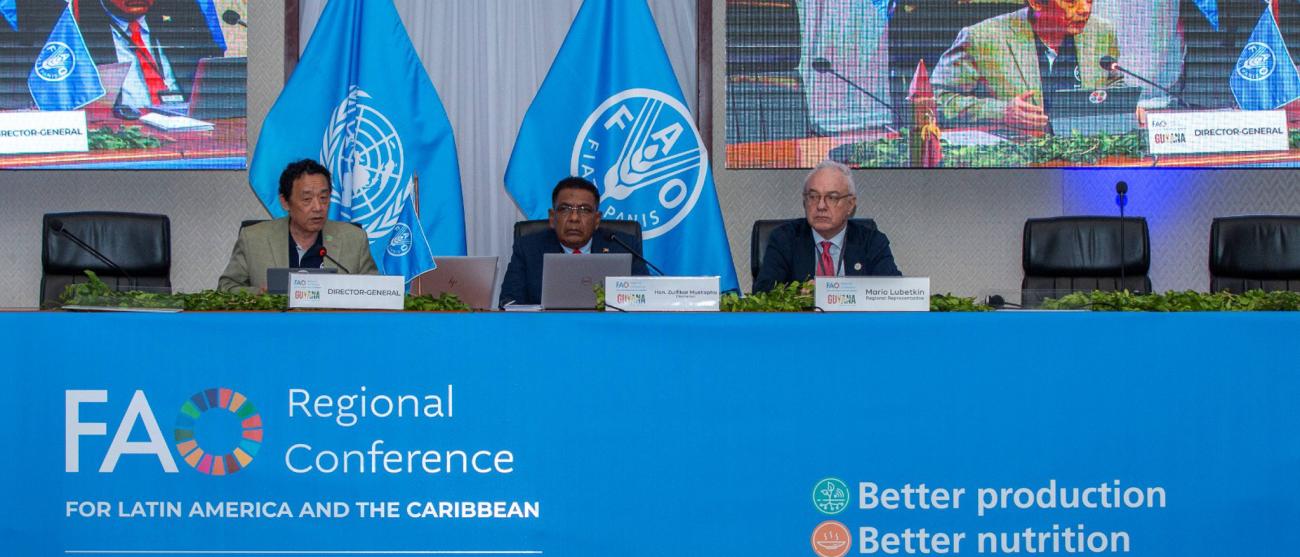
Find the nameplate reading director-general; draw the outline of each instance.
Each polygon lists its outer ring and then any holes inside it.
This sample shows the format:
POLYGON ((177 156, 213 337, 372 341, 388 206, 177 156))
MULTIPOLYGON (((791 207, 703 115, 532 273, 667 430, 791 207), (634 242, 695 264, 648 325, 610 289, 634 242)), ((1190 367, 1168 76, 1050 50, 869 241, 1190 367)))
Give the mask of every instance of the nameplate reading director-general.
POLYGON ((1152 155, 1168 155, 1202 153, 1257 152, 1284 151, 1289 150, 1289 133, 1286 114, 1284 110, 1260 111, 1218 110, 1214 111, 1148 111, 1148 144, 1152 155))
POLYGON ((720 276, 708 276, 706 277, 606 277, 605 282, 606 311, 669 311, 692 312, 718 311, 720 304, 720 276))
POLYGON ((815 282, 815 305, 823 311, 930 311, 930 277, 816 277, 815 282))
POLYGON ((288 293, 290 309, 365 309, 404 310, 405 292, 404 276, 392 276, 331 274, 304 274, 290 273, 288 293))

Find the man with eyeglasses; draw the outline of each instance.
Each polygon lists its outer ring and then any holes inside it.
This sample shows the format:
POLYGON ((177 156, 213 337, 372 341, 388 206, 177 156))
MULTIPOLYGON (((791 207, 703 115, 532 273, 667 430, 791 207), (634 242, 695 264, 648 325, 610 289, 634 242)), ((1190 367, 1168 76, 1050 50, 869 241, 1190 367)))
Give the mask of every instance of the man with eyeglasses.
MULTIPOLYGON (((578 255, 596 253, 628 253, 623 247, 607 238, 611 232, 600 228, 599 191, 591 181, 577 177, 568 177, 559 181, 552 192, 552 207, 548 212, 550 229, 521 237, 514 244, 511 258, 502 285, 499 304, 535 305, 541 303, 542 275, 544 253, 562 253, 578 255)), ((633 257, 632 275, 648 275, 645 263, 633 257)), ((628 245, 634 245, 635 239, 626 235, 614 233, 628 245)))
POLYGON ((809 280, 816 276, 901 276, 891 252, 888 240, 883 233, 850 220, 857 209, 851 170, 841 163, 828 160, 816 166, 805 178, 802 196, 806 218, 781 225, 771 232, 759 274, 754 284, 754 292, 767 292, 777 284, 809 280))

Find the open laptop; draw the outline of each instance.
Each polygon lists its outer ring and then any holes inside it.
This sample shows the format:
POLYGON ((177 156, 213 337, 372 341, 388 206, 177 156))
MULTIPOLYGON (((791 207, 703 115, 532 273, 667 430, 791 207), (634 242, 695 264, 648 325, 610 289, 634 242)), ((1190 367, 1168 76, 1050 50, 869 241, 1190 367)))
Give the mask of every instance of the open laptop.
POLYGON ((1105 133, 1114 135, 1125 134, 1138 128, 1136 110, 1141 94, 1141 87, 1114 87, 1103 89, 1065 89, 1047 93, 1048 114, 1053 134, 1060 136, 1082 135, 1091 136, 1105 133))
POLYGON ((267 268, 267 294, 288 294, 289 276, 290 273, 307 274, 333 274, 338 271, 334 268, 267 268))
POLYGON ((597 306, 593 285, 603 285, 606 277, 613 276, 627 276, 631 274, 632 258, 631 254, 588 254, 584 255, 562 254, 544 254, 543 265, 541 305, 545 309, 593 309, 597 306))
POLYGON ((496 281, 498 256, 440 256, 435 258, 436 268, 422 274, 414 279, 411 285, 412 294, 438 296, 444 293, 453 293, 463 302, 475 309, 490 309, 495 307, 493 297, 496 281))
POLYGON ((245 117, 247 112, 246 104, 247 94, 247 57, 209 57, 200 60, 194 78, 189 103, 187 117, 204 120, 245 117))

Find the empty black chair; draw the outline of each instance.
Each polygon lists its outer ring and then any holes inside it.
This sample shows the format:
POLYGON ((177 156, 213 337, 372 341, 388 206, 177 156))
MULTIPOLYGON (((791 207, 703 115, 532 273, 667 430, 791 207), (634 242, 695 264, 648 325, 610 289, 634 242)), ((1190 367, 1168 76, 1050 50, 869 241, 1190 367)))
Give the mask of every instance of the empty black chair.
POLYGON ((1152 286, 1148 275, 1150 264, 1150 249, 1149 232, 1146 220, 1140 217, 1124 218, 1124 245, 1122 258, 1120 247, 1120 219, 1116 217, 1058 217, 1039 219, 1027 219, 1023 235, 1023 260, 1022 305, 1037 306, 1044 297, 1056 297, 1073 292, 1110 291, 1126 289, 1132 292, 1151 292, 1152 286))
MULTIPOLYGON (((633 237, 632 246, 640 250, 642 243, 642 232, 640 224, 636 221, 626 220, 601 220, 600 227, 607 230, 633 237)), ((549 221, 545 219, 520 221, 514 224, 514 239, 517 240, 523 236, 549 229, 549 221)))
POLYGON ((1300 216, 1239 216, 1213 219, 1211 230, 1209 262, 1212 292, 1226 291, 1240 293, 1253 289, 1300 292, 1300 216))
POLYGON ((44 214, 42 230, 42 275, 40 287, 40 303, 42 307, 54 307, 67 285, 87 282, 84 270, 94 271, 109 286, 122 290, 137 288, 170 288, 170 220, 164 215, 111 212, 74 212, 44 214), (57 232, 55 223, 100 252, 119 267, 129 278, 62 234, 57 232))
MULTIPOLYGON (((752 280, 756 281, 762 264, 762 259, 766 252, 770 234, 775 229, 783 224, 805 220, 803 217, 795 219, 782 219, 758 220, 754 222, 751 234, 751 252, 750 259, 752 280)), ((850 220, 871 230, 876 230, 877 226, 873 219, 867 218, 854 218, 850 220)))

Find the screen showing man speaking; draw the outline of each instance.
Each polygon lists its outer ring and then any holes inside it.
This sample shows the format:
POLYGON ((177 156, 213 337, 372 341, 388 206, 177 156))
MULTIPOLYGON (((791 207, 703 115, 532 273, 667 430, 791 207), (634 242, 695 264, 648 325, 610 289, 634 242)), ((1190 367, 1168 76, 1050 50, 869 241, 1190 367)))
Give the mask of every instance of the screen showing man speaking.
POLYGON ((243 169, 246 165, 247 0, 0 0, 0 168, 243 169))
POLYGON ((950 167, 1295 166, 1300 163, 1300 101, 1300 74, 1294 65, 1300 44, 1300 3, 1255 0, 747 0, 728 0, 726 31, 726 159, 728 168, 807 168, 828 157, 856 167, 950 167))

